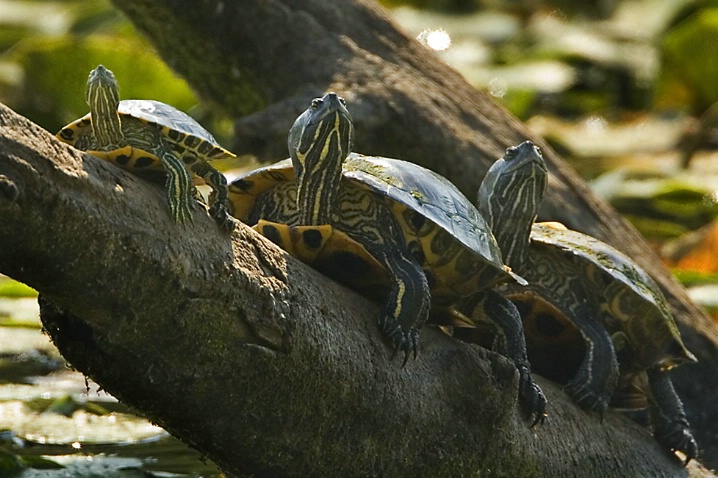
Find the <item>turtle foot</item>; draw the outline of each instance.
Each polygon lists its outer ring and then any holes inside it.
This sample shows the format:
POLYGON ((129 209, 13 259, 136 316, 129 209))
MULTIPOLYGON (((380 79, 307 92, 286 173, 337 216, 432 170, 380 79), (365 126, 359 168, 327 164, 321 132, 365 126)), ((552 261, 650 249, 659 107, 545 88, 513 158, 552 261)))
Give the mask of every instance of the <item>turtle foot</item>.
POLYGON ((696 457, 698 453, 698 446, 691 432, 687 420, 679 419, 667 422, 660 426, 654 429, 654 435, 657 441, 664 447, 672 451, 678 451, 686 455, 684 466, 688 464, 690 460, 696 457))
POLYGON ((223 230, 231 231, 234 227, 234 223, 228 211, 228 208, 226 204, 219 202, 215 202, 210 206, 209 211, 210 216, 212 217, 223 230))
POLYGON ((543 424, 547 416, 546 410, 547 400, 542 390, 534 381, 530 373, 529 367, 519 367, 520 380, 519 381, 519 400, 521 405, 528 417, 532 422, 530 428, 543 424))
POLYGON ((407 330, 397 323, 391 324, 387 322, 382 325, 382 331, 387 338, 394 344, 394 350, 392 356, 393 359, 399 351, 403 352, 404 356, 402 367, 404 367, 408 361, 410 355, 413 355, 413 358, 416 359, 418 348, 419 331, 417 329, 411 328, 407 330))
POLYGON ((646 370, 652 398, 650 410, 654 436, 661 445, 672 451, 680 451, 686 455, 684 466, 698 454, 698 447, 692 435, 686 415, 681 402, 668 375, 655 366, 646 370))
POLYGON ((578 405, 584 409, 598 412, 602 418, 608 407, 610 399, 607 393, 602 393, 596 390, 588 383, 583 382, 571 381, 565 386, 565 391, 570 394, 578 405))

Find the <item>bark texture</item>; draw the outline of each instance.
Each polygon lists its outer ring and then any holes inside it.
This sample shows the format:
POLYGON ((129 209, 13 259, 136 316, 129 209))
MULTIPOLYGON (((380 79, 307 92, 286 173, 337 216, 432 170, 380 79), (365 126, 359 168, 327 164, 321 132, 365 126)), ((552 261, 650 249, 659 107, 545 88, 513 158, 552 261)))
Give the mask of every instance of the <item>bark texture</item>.
POLYGON ((401 368, 380 336, 375 320, 378 308, 299 263, 239 223, 230 234, 220 230, 201 207, 194 211, 192 223, 183 227, 171 222, 163 190, 96 158, 71 149, 34 124, 0 104, 0 271, 39 290, 44 327, 64 355, 79 369, 98 381, 101 386, 219 464, 231 476, 518 476, 591 477, 618 476, 675 477, 690 473, 664 452, 645 430, 612 411, 603 420, 577 409, 557 387, 541 380, 551 404, 551 419, 539 430, 529 430, 519 415, 516 402, 517 374, 508 360, 475 346, 457 342, 435 330, 423 331, 420 357, 401 368))
POLYGON ((539 219, 561 221, 569 227, 599 237, 631 256, 663 286, 688 347, 700 358, 701 364, 676 370, 674 377, 696 431, 700 447, 718 468, 718 330, 704 311, 693 303, 637 232, 606 203, 592 194, 586 184, 544 142, 530 134, 524 126, 484 93, 476 90, 435 55, 397 29, 380 6, 371 0, 237 0, 207 0, 198 4, 180 0, 112 0, 154 44, 164 59, 206 99, 238 117, 234 152, 254 155, 267 160, 286 157, 286 136, 290 125, 312 98, 332 89, 346 98, 356 126, 355 151, 410 160, 430 168, 451 179, 470 199, 474 197, 486 169, 506 148, 529 138, 541 146, 551 171, 550 188, 539 219))

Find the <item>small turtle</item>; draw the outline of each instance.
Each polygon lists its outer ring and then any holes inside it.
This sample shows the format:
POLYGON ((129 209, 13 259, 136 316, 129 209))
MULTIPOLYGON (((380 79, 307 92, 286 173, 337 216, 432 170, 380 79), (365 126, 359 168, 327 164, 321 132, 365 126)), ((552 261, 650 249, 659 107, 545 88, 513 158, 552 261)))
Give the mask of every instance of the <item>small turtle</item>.
POLYGON ((516 363, 520 376, 519 398, 536 425, 543 420, 546 400, 530 374, 520 316, 512 303, 491 289, 497 283, 508 281, 525 282, 504 265, 494 237, 475 207, 446 178, 410 162, 350 153, 354 127, 343 100, 331 92, 322 98, 313 100, 310 107, 297 119, 290 131, 288 141, 291 158, 251 172, 233 182, 229 188, 229 199, 235 216, 292 254, 321 271, 373 297, 381 297, 384 304, 379 320, 383 332, 405 356, 416 353, 420 328, 427 319, 432 303, 449 305, 462 297, 473 296, 476 307, 471 312, 472 320, 492 320, 506 337, 506 354, 516 363))
POLYGON ((503 292, 517 304, 524 315, 527 343, 534 368, 552 372, 552 367, 561 367, 578 362, 566 388, 578 404, 587 409, 606 411, 619 379, 623 389, 630 385, 643 388, 649 402, 655 438, 668 449, 682 451, 689 461, 698 453, 682 405, 665 371, 679 364, 695 360, 694 356, 685 348, 665 298, 652 278, 628 257, 602 241, 554 223, 534 223, 547 185, 547 169, 540 152, 530 141, 511 148, 489 170, 480 187, 477 200, 478 208, 493 230, 507 263, 530 282, 524 289, 506 285, 503 292), (550 366, 541 367, 541 362, 549 361, 550 366))
POLYGON ((233 224, 227 212, 227 182, 225 177, 206 161, 235 157, 235 155, 221 147, 210 133, 188 115, 167 104, 150 100, 119 100, 119 87, 113 72, 100 65, 90 72, 86 88, 86 100, 91 112, 63 127, 57 135, 59 139, 81 150, 111 162, 131 172, 147 177, 164 176, 170 209, 173 217, 178 223, 191 220, 190 207, 192 203, 191 195, 196 192, 192 183, 191 171, 209 184, 213 190, 211 197, 210 213, 221 226, 228 228, 233 224))

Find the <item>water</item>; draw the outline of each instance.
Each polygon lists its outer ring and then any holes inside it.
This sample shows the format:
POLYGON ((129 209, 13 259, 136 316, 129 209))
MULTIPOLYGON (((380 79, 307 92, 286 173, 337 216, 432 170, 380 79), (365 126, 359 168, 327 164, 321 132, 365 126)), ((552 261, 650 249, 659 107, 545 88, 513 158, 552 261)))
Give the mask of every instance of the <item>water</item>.
MULTIPOLYGON (((215 465, 171 436, 162 429, 135 415, 126 407, 78 372, 71 370, 42 330, 35 297, 9 297, 13 292, 0 297, 0 477, 11 476, 20 478, 83 477, 204 477, 209 478, 222 476, 215 465)), ((0 292, 19 289, 10 281, 0 276, 0 292)), ((21 295, 33 294, 22 287, 21 295)))

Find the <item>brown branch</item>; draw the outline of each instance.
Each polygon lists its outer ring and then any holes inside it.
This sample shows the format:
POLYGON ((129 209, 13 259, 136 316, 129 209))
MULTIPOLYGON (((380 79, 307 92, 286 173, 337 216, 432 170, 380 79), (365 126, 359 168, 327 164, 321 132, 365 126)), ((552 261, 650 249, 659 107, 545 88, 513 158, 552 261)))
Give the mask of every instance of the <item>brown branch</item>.
POLYGON ((686 476, 686 471, 664 453, 646 431, 614 412, 603 420, 577 409, 557 387, 541 380, 551 402, 550 420, 541 430, 529 430, 516 409, 517 375, 511 363, 478 347, 457 342, 435 330, 423 330, 420 357, 401 368, 375 326, 376 307, 289 257, 240 223, 230 235, 221 231, 201 208, 194 212, 194 222, 182 228, 170 220, 162 190, 96 158, 74 151, 35 125, 0 104, 0 271, 39 290, 44 326, 70 363, 99 382, 104 388, 216 462, 230 475, 277 476, 467 476, 492 472, 504 476, 686 476))

